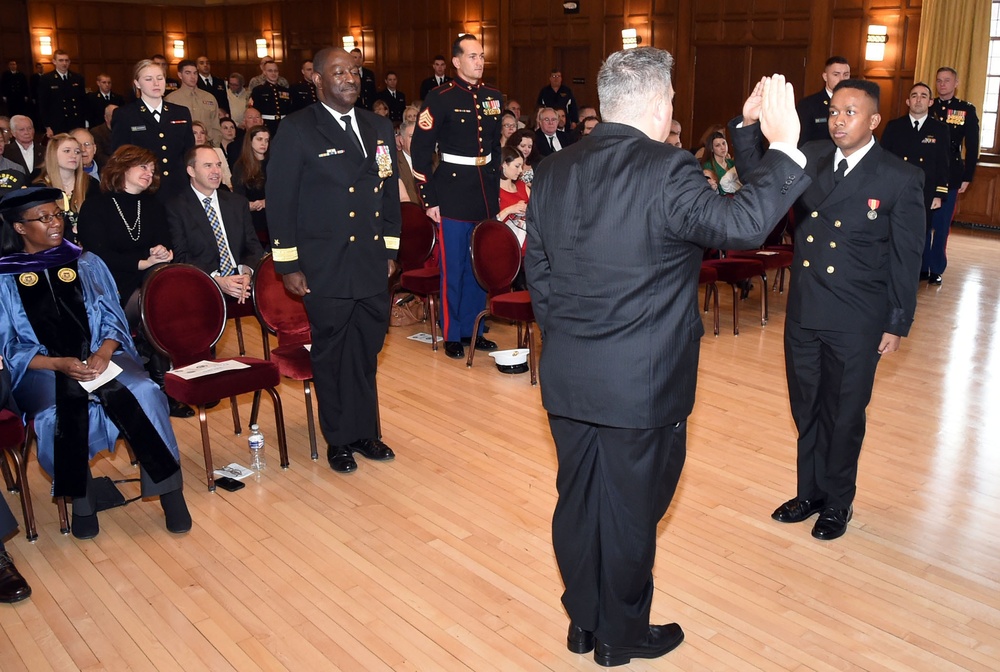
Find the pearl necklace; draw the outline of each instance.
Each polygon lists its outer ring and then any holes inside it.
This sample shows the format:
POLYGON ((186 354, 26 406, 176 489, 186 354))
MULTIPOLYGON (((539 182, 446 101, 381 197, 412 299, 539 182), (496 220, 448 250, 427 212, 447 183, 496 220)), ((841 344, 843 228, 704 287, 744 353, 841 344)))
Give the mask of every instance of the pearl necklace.
POLYGON ((116 199, 113 196, 112 200, 118 213, 125 225, 132 242, 138 242, 141 235, 141 201, 137 201, 137 215, 134 223, 130 225, 125 217, 116 199))

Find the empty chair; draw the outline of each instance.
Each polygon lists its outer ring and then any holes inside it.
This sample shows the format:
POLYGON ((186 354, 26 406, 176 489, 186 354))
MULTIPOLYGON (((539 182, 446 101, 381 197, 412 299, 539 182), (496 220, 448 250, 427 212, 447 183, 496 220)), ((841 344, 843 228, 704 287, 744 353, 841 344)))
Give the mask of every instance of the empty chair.
POLYGON ((438 268, 425 265, 432 255, 436 242, 436 226, 419 205, 412 203, 401 203, 402 223, 397 261, 400 267, 400 275, 390 287, 389 295, 391 301, 397 288, 408 291, 422 298, 427 306, 425 313, 430 321, 433 351, 437 351, 437 299, 440 294, 440 272, 438 268))

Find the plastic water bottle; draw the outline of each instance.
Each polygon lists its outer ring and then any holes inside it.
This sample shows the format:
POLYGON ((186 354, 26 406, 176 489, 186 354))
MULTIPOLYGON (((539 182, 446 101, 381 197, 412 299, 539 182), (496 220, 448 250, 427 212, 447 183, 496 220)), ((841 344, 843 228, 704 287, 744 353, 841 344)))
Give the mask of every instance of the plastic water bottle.
POLYGON ((266 461, 264 451, 265 439, 256 423, 251 426, 251 432, 248 438, 248 442, 250 453, 250 468, 258 473, 262 471, 266 468, 266 461))

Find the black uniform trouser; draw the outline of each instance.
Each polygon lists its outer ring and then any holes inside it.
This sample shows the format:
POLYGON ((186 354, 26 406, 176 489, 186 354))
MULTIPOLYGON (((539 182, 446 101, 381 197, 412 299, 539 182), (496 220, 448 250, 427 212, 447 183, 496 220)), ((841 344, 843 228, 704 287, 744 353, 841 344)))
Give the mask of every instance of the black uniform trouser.
POLYGON ((855 498, 858 461, 866 428, 865 410, 871 398, 875 373, 880 357, 878 350, 882 333, 864 334, 805 329, 797 322, 786 318, 784 337, 786 373, 792 415, 798 432, 797 451, 797 497, 805 499, 825 499, 828 507, 847 508, 855 498))
POLYGON ((686 456, 686 422, 650 429, 625 429, 597 425, 549 414, 549 422, 556 445, 558 460, 557 488, 559 497, 553 516, 553 546, 565 587, 562 601, 573 624, 593 632, 600 641, 613 645, 639 644, 648 632, 653 586, 652 570, 655 556, 657 526, 673 497, 686 456))
POLYGON ((378 438, 378 403, 375 384, 378 354, 383 346, 389 319, 388 289, 374 296, 359 300, 323 297, 311 293, 303 297, 310 322, 312 341, 311 357, 321 429, 326 440, 332 446, 346 445, 361 439, 378 438))

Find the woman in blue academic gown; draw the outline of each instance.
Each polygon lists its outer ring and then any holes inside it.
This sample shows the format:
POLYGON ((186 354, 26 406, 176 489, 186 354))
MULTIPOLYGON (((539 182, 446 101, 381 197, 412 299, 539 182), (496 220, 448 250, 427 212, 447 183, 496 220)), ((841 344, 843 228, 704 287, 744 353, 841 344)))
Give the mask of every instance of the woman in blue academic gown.
POLYGON ((72 497, 73 508, 72 533, 79 538, 93 538, 99 531, 94 487, 88 461, 103 450, 113 450, 118 435, 128 440, 139 462, 142 497, 159 496, 169 532, 188 532, 192 522, 183 495, 177 443, 170 425, 166 396, 148 377, 135 350, 111 273, 100 259, 63 240, 63 217, 57 203, 59 191, 42 186, 8 192, 0 201, 0 348, 12 378, 14 400, 27 417, 34 419, 40 465, 53 479, 53 495, 72 497), (81 384, 96 380, 111 364, 122 369, 117 376, 88 393, 81 384))

